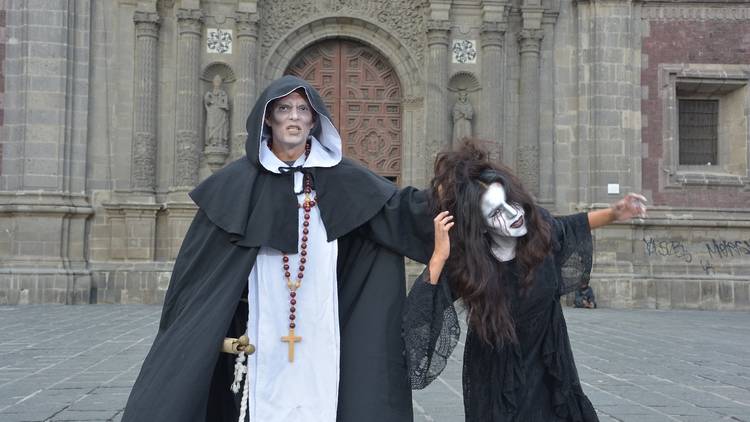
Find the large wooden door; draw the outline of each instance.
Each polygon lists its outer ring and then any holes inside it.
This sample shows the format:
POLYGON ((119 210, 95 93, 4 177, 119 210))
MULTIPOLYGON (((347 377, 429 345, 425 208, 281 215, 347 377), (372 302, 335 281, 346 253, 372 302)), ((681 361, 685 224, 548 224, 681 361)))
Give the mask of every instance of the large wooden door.
POLYGON ((320 42, 305 49, 291 63, 286 72, 309 81, 322 95, 342 136, 344 155, 357 160, 375 172, 397 183, 401 176, 401 86, 393 69, 385 58, 373 49, 362 44, 346 40, 333 39, 320 42))

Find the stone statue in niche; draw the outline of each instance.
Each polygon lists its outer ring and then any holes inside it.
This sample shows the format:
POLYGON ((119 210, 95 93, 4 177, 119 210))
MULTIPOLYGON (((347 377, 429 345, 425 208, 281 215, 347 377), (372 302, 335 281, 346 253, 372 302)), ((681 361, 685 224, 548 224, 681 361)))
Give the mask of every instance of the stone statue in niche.
POLYGON ((218 147, 227 145, 229 129, 229 105, 227 93, 220 87, 223 81, 220 75, 216 75, 212 80, 213 88, 204 95, 204 103, 206 110, 206 146, 218 147))
POLYGON ((453 134, 452 141, 454 144, 466 137, 472 137, 472 128, 471 124, 474 113, 473 107, 468 99, 468 93, 464 90, 460 90, 458 93, 458 99, 454 106, 452 111, 453 123, 453 134))

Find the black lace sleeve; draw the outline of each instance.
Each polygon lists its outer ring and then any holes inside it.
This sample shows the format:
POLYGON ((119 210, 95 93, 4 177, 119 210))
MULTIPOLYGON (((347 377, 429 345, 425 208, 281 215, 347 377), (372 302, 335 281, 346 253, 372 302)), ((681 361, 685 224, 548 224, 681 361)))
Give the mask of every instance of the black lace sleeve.
POLYGON ((415 281, 407 299, 403 319, 403 335, 405 343, 407 364, 411 389, 423 389, 433 381, 444 370, 448 359, 457 344, 460 333, 460 328, 451 293, 446 279, 442 276, 438 284, 433 285, 426 281, 427 270, 415 281))
POLYGON ((552 232, 554 245, 553 249, 557 266, 560 270, 560 276, 558 286, 558 294, 562 296, 574 290, 584 281, 589 281, 592 264, 593 244, 587 213, 579 213, 573 215, 551 218, 552 232))

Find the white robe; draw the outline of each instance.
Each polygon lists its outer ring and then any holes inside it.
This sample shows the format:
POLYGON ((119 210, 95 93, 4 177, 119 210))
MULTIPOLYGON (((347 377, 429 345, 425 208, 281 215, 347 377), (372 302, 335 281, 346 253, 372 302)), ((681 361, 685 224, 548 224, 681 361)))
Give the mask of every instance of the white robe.
MULTIPOLYGON (((249 388, 248 410, 250 421, 279 422, 312 421, 335 422, 337 412, 340 353, 340 341, 337 286, 337 240, 329 241, 317 206, 311 209, 306 262, 303 281, 297 292, 295 334, 303 339, 294 345, 294 362, 288 362, 288 343, 282 342, 280 337, 289 335, 290 296, 283 273, 282 252, 262 246, 248 280, 248 301, 249 305, 248 334, 257 351, 248 358, 248 374, 244 388, 249 388)), ((328 167, 340 161, 340 152, 322 148, 319 142, 313 138, 311 152, 306 161, 303 155, 293 165, 307 167, 328 167)), ((278 172, 278 167, 287 166, 269 151, 264 140, 261 144, 260 162, 270 171, 278 172)), ((288 255, 292 280, 296 280, 300 254, 288 255)), ((301 191, 303 174, 297 171, 295 177, 295 192, 301 191)), ((299 209, 299 239, 302 235, 303 209, 299 209)), ((303 202, 305 194, 298 194, 298 204, 303 202)))

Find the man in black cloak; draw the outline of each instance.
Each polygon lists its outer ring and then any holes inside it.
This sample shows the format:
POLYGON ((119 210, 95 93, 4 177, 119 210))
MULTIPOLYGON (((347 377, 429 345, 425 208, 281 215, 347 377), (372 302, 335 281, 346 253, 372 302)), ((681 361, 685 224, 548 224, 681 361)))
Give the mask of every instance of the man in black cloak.
POLYGON ((259 97, 247 121, 246 156, 212 175, 189 194, 199 207, 175 263, 156 338, 144 362, 126 406, 122 422, 171 421, 238 421, 241 403, 251 421, 277 421, 400 422, 414 419, 401 336, 401 317, 405 294, 404 256, 426 263, 432 250, 433 233, 432 220, 425 195, 411 187, 399 191, 392 183, 341 155, 341 142, 319 93, 305 81, 288 75, 273 82, 259 97), (224 337, 237 337, 247 332, 258 351, 249 357, 244 390, 247 401, 229 391, 234 374, 234 355, 219 353, 224 337))

